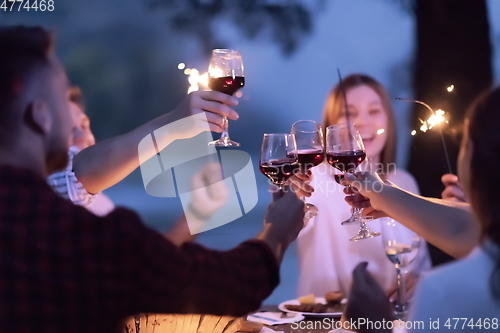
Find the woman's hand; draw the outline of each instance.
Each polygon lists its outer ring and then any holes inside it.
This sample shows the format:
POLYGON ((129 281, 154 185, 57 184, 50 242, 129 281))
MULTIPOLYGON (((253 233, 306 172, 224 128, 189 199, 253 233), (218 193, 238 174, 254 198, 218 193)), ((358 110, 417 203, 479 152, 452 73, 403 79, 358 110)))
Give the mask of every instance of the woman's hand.
POLYGON ((385 182, 375 173, 363 172, 359 172, 355 174, 346 173, 344 179, 350 186, 344 188, 344 193, 346 194, 345 201, 354 208, 359 208, 363 209, 362 214, 364 216, 372 216, 376 218, 389 216, 381 209, 377 207, 377 201, 378 197, 386 186, 394 186, 389 182, 385 182))
POLYGON ((304 173, 298 172, 293 175, 289 178, 289 182, 291 190, 295 192, 298 197, 304 196, 306 197, 310 197, 314 191, 314 188, 309 184, 312 180, 312 172, 308 170, 304 173))
POLYGON ((442 199, 451 201, 460 202, 467 202, 465 194, 459 181, 457 176, 452 174, 446 174, 442 176, 441 180, 445 187, 442 193, 442 199))

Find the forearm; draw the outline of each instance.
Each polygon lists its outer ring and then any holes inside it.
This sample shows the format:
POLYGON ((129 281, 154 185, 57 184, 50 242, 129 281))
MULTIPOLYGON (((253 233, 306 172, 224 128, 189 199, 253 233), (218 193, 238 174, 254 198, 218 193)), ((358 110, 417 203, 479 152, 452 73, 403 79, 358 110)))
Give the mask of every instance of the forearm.
MULTIPOLYGON (((169 113, 143 125, 130 132, 98 143, 83 150, 74 157, 73 169, 78 179, 89 193, 97 193, 114 185, 126 177, 138 167, 140 162, 138 154, 138 146, 142 139, 157 129, 169 122, 169 113)), ((162 138, 156 138, 157 142, 161 143, 160 150, 176 139, 174 135, 166 135, 162 138)), ((157 154, 156 149, 148 149, 142 152, 142 158, 147 159, 157 154)))
POLYGON ((189 210, 184 213, 187 215, 182 215, 177 221, 172 228, 165 233, 165 237, 173 243, 178 246, 180 246, 186 242, 193 241, 196 237, 196 233, 200 231, 207 221, 207 220, 195 215, 189 210))
POLYGON ((377 209, 385 211, 388 215, 415 232, 432 244, 449 254, 457 258, 461 258, 465 256, 478 244, 480 233, 479 226, 474 222, 473 217, 466 204, 455 203, 443 200, 423 197, 415 195, 395 187, 384 187, 382 191, 375 195, 373 202, 377 209))
POLYGON ((272 224, 269 223, 265 225, 264 229, 255 237, 257 240, 261 240, 265 242, 269 247, 277 259, 278 263, 281 263, 285 252, 288 247, 290 242, 287 241, 274 235, 272 228, 272 224))

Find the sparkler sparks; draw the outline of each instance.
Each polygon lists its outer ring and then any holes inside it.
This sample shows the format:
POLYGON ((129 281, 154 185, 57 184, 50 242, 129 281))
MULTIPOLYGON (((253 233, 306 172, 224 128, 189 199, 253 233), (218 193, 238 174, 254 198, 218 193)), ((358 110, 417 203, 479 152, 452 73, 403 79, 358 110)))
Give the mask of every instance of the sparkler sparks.
POLYGON ((186 65, 184 63, 180 63, 177 67, 179 70, 183 70, 183 73, 188 76, 188 81, 190 85, 188 89, 187 94, 192 93, 190 92, 201 90, 208 90, 208 73, 201 74, 196 68, 186 68, 186 65))
MULTIPOLYGON (((446 119, 446 112, 440 109, 436 111, 426 120, 418 119, 421 123, 420 131, 425 132, 433 128, 433 127, 442 123, 446 123, 450 122, 446 119)), ((411 134, 414 135, 416 134, 411 134)))
MULTIPOLYGON (((188 81, 190 85, 188 89, 187 94, 188 94, 194 91, 203 90, 210 90, 208 83, 209 79, 208 71, 207 73, 200 74, 199 70, 195 68, 186 68, 186 65, 183 63, 179 63, 177 67, 179 70, 183 70, 183 73, 188 76, 188 81)), ((242 98, 243 94, 240 90, 233 95, 238 98, 242 98)), ((216 77, 221 73, 213 72, 211 74, 216 77)))
MULTIPOLYGON (((446 112, 440 109, 435 111, 427 104, 423 102, 416 100, 412 100, 400 98, 396 98, 397 100, 401 100, 420 104, 426 107, 430 111, 431 115, 426 121, 419 119, 422 125, 421 125, 420 129, 423 133, 433 128, 433 127, 442 123, 448 123, 448 121, 445 117, 446 112)), ((444 138, 442 131, 441 126, 439 126, 439 130, 447 163, 449 173, 452 173, 452 171, 448 153, 444 138)), ((412 137, 417 133, 414 129, 411 133, 412 137)))

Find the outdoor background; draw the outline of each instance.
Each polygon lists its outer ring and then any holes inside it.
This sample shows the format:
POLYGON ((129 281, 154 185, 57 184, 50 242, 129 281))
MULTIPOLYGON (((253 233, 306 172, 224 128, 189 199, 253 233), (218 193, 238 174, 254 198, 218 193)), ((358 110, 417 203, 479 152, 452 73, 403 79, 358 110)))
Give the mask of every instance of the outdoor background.
MULTIPOLYGON (((324 101, 330 89, 338 82, 337 67, 345 77, 352 72, 363 72, 375 77, 388 87, 391 97, 413 98, 412 78, 415 49, 415 16, 401 1, 379 0, 302 1, 311 14, 310 32, 298 34, 293 38, 296 44, 279 43, 281 35, 266 26, 251 39, 240 28, 229 12, 210 22, 213 34, 210 46, 239 49, 244 57, 246 82, 240 104, 236 109, 240 115, 240 120, 230 122, 231 138, 242 143, 242 149, 252 156, 259 188, 259 204, 250 213, 236 221, 201 235, 197 241, 212 248, 227 249, 256 234, 260 229, 265 209, 270 199, 267 180, 258 170, 258 154, 263 133, 288 132, 293 121, 304 119, 320 120, 324 101)), ((72 81, 83 89, 93 131, 98 141, 126 132, 147 121, 172 110, 185 96, 188 88, 187 76, 176 67, 181 62, 204 73, 208 65, 207 41, 172 25, 171 14, 177 9, 155 5, 155 1, 135 0, 55 0, 55 10, 51 12, 0 12, 0 24, 41 25, 55 31, 57 36, 57 53, 66 67, 72 81)), ((124 181, 105 192, 118 204, 127 206, 139 212, 146 223, 157 230, 164 231, 182 214, 179 198, 152 198, 145 193, 140 174, 137 170, 124 181)), ((282 264, 282 283, 265 303, 274 304, 296 297, 297 267, 295 249, 293 245, 282 264)), ((410 113, 413 106, 408 103, 395 101, 399 134, 398 163, 405 168, 410 150, 410 113)), ((500 80, 500 1, 488 0, 488 6, 494 83, 500 80)))

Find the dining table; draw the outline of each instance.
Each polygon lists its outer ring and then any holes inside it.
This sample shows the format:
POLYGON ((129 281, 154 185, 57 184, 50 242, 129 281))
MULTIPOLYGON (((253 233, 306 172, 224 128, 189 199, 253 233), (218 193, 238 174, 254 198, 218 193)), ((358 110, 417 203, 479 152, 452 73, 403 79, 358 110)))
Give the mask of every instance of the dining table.
MULTIPOLYGON (((246 317, 239 318, 224 316, 203 315, 187 314, 183 315, 169 314, 140 314, 129 318, 125 321, 123 333, 230 333, 257 333, 240 331, 241 326, 237 321, 241 321, 246 319, 246 317)), ((293 333, 327 333, 335 328, 333 326, 341 317, 315 317, 304 317, 299 321, 291 323, 282 324, 264 325, 263 329, 258 333, 272 333, 276 332, 293 333)), ((277 305, 264 305, 259 309, 258 314, 264 314, 267 312, 277 314, 281 312, 285 318, 286 314, 279 309, 277 305)))

